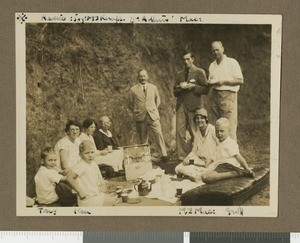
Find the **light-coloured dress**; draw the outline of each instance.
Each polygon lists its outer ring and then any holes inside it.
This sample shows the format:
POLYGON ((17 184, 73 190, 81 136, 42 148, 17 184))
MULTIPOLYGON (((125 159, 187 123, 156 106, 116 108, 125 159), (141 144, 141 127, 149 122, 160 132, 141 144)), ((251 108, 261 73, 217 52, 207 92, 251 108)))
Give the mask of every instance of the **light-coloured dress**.
MULTIPOLYGON (((102 155, 96 156, 94 160, 96 164, 100 165, 101 164, 105 164, 112 167, 115 170, 113 171, 117 171, 122 170, 123 156, 123 150, 121 149, 117 149, 119 150, 114 150, 105 155, 102 155)), ((86 140, 93 141, 91 142, 95 145, 95 149, 97 149, 95 143, 93 136, 85 134, 86 133, 80 133, 82 134, 78 137, 82 140, 81 141, 86 140)))
MULTIPOLYGON (((79 152, 79 146, 81 142, 82 141, 78 138, 75 139, 74 143, 70 141, 69 137, 67 136, 65 136, 57 142, 54 149, 57 154, 60 154, 61 150, 62 150, 66 151, 68 156, 69 168, 71 168, 75 165, 77 164, 80 159, 79 152)), ((60 160, 57 166, 60 171, 61 169, 61 165, 60 160)))
POLYGON ((85 192, 83 193, 88 196, 84 199, 80 199, 78 195, 78 206, 102 206, 104 201, 105 194, 102 191, 101 193, 98 186, 99 182, 99 181, 103 179, 101 174, 99 168, 96 163, 92 162, 89 164, 84 161, 85 160, 80 160, 78 164, 73 168, 73 172, 79 176, 75 179, 75 182, 79 188, 81 192, 85 192))
POLYGON ((218 143, 218 139, 216 138, 215 131, 215 127, 208 123, 204 136, 202 136, 201 132, 198 130, 195 135, 192 151, 188 155, 184 161, 188 161, 193 158, 194 162, 194 165, 183 165, 183 163, 179 164, 175 169, 175 173, 180 173, 188 176, 195 180, 200 180, 203 174, 207 171, 207 167, 209 166, 209 162, 212 160, 215 155, 215 151, 218 143), (206 161, 202 159, 203 157, 206 158, 206 161))

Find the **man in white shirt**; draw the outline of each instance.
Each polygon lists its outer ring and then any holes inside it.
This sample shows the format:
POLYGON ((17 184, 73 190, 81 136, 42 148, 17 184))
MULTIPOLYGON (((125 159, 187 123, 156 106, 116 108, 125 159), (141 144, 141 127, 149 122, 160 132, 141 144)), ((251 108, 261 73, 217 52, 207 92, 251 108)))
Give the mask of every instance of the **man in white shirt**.
POLYGON ((237 117, 238 113, 237 100, 237 93, 240 87, 243 83, 243 75, 239 63, 235 59, 227 57, 224 53, 224 47, 220 41, 214 41, 212 44, 212 51, 215 58, 215 61, 210 64, 209 71, 209 82, 212 87, 212 109, 214 117, 214 120, 223 117, 227 118, 230 122, 231 126, 231 133, 230 135, 232 139, 237 140, 236 134, 237 128, 237 117))
POLYGON ((133 115, 136 125, 137 131, 139 138, 141 144, 148 143, 148 134, 149 130, 152 130, 158 150, 161 158, 160 162, 167 162, 167 156, 164 138, 163 138, 159 115, 158 108, 161 102, 157 87, 154 85, 148 82, 148 75, 147 70, 143 69, 138 72, 139 83, 130 88, 130 103, 129 108, 133 111, 133 115))

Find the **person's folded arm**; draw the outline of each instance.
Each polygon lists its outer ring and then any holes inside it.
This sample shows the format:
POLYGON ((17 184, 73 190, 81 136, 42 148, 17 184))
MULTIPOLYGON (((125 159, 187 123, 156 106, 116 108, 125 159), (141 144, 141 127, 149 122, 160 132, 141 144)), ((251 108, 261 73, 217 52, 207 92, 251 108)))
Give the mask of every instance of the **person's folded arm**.
POLYGON ((81 199, 83 199, 87 197, 87 194, 81 190, 81 189, 76 182, 77 181, 75 181, 78 176, 74 171, 70 171, 67 176, 67 181, 71 186, 78 194, 81 199))

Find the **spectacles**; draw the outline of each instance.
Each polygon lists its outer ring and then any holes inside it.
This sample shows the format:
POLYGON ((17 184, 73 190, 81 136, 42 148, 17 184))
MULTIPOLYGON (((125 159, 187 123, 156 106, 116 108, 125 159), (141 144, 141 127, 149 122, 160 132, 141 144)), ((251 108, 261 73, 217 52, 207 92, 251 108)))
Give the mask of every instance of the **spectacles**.
POLYGON ((71 128, 70 131, 74 132, 75 131, 79 131, 81 129, 77 128, 71 128))

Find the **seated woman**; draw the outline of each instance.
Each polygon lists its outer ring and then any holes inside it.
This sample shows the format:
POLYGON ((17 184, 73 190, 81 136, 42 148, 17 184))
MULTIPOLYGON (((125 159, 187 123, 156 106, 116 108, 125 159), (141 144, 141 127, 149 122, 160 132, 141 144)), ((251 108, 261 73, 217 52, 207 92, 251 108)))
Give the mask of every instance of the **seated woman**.
POLYGON ((112 146, 112 149, 117 149, 118 147, 118 143, 115 137, 114 138, 110 130, 111 122, 108 116, 102 116, 100 119, 100 125, 99 130, 97 130, 94 134, 94 138, 97 149, 102 150, 102 149, 106 149, 109 147, 107 146, 112 146))
POLYGON ((110 130, 111 123, 110 119, 106 116, 104 116, 100 118, 100 126, 94 133, 94 139, 96 146, 97 149, 100 150, 106 149, 108 150, 108 154, 104 156, 101 156, 97 157, 96 162, 97 164, 102 163, 107 165, 112 166, 115 172, 122 170, 123 170, 123 153, 122 149, 118 147, 118 143, 117 141, 113 136, 110 130))
POLYGON ((96 124, 94 120, 89 118, 85 119, 82 125, 82 131, 79 137, 82 141, 86 140, 91 141, 95 148, 95 161, 98 165, 101 172, 103 176, 109 178, 114 176, 114 169, 110 166, 104 163, 103 162, 103 158, 100 157, 108 154, 108 149, 104 148, 100 150, 97 149, 93 136, 96 129, 96 124))
POLYGON ((60 172, 61 168, 66 173, 75 165, 77 164, 80 159, 79 152, 79 146, 81 142, 82 141, 78 138, 80 133, 80 124, 78 121, 74 120, 69 120, 66 125, 65 130, 65 131, 67 135, 60 139, 56 144, 54 149, 59 156, 60 160, 60 163, 58 163, 57 168, 60 172))
MULTIPOLYGON (((96 146, 93 135, 96 129, 96 124, 94 120, 89 118, 87 119, 85 119, 82 125, 82 131, 79 137, 80 140, 82 141, 86 140, 90 141, 94 144, 95 148, 96 149, 97 149, 96 146)), ((96 150, 96 156, 102 155, 106 155, 108 152, 106 148, 101 150, 96 150)))
POLYGON ((207 170, 208 165, 212 162, 212 158, 215 152, 218 140, 215 134, 215 127, 208 123, 208 117, 206 109, 200 108, 202 109, 195 111, 194 122, 198 129, 196 134, 195 134, 193 146, 192 150, 188 156, 184 159, 182 163, 175 168, 175 172, 178 174, 182 174, 189 177, 192 181, 200 181, 203 175, 207 170))

